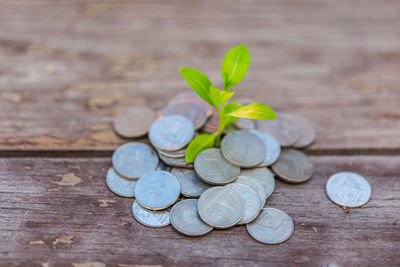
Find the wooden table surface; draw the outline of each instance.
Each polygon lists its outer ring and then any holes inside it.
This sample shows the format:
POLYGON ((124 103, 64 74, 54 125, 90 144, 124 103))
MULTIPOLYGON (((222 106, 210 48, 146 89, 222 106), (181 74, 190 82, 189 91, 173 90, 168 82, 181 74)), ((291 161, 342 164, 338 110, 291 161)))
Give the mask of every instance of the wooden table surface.
POLYGON ((343 265, 400 266, 400 1, 256 0, 236 1, 153 0, 143 1, 113 0, 77 0, 61 1, 39 0, 1 0, 0 5, 0 266, 127 266, 148 265, 289 266, 293 265, 320 266, 325 263, 343 265), (144 104, 157 108, 163 107, 171 97, 189 88, 178 72, 180 66, 194 67, 208 74, 217 86, 222 84, 219 69, 225 51, 240 43, 248 45, 252 59, 250 70, 244 81, 238 86, 236 98, 254 98, 280 111, 304 115, 312 121, 318 131, 317 142, 306 150, 315 165, 315 174, 312 180, 302 185, 290 185, 279 182, 267 205, 286 211, 295 221, 295 232, 290 240, 279 246, 263 245, 250 238, 243 226, 223 231, 214 231, 203 238, 195 239, 181 236, 170 227, 155 230, 141 226, 132 217, 130 211, 132 200, 116 197, 105 187, 105 174, 111 163, 110 155, 117 146, 127 141, 116 136, 109 125, 114 116, 134 104, 144 104), (324 185, 331 174, 344 170, 359 172, 371 183, 373 190, 372 199, 365 207, 346 212, 328 200, 324 192, 324 185))

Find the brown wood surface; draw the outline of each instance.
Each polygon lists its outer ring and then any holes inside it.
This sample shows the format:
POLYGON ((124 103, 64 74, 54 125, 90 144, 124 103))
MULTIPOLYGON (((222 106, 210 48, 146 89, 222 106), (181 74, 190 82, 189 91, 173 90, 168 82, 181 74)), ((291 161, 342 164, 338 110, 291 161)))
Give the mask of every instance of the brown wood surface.
POLYGON ((84 158, 13 158, 1 159, 0 187, 1 191, 0 212, 0 256, 4 264, 49 263, 52 267, 64 264, 96 262, 112 265, 125 264, 173 265, 194 266, 209 264, 223 266, 254 266, 277 265, 284 266, 299 264, 310 266, 321 266, 324 262, 348 265, 400 265, 400 200, 399 196, 400 184, 398 176, 400 156, 312 156, 316 172, 310 181, 301 185, 289 185, 278 181, 275 191, 266 204, 283 210, 292 216, 295 223, 295 231, 291 239, 282 245, 269 246, 258 243, 248 235, 243 225, 227 230, 215 230, 208 235, 200 238, 185 237, 175 232, 170 226, 160 229, 146 228, 135 221, 131 214, 131 199, 117 197, 105 187, 105 174, 111 163, 109 158, 88 159, 84 158), (350 210, 349 214, 329 201, 324 192, 324 185, 330 175, 341 170, 355 171, 365 176, 373 186, 372 200, 364 208, 350 210))
POLYGON ((324 263, 333 263, 341 265, 400 266, 400 2, 395 0, 381 1, 275 0, 271 1, 253 0, 240 1, 152 0, 147 1, 112 0, 71 0, 65 1, 43 0, 0 0, 0 266, 103 266, 172 265, 191 266, 204 265, 237 266, 296 265, 319 266, 324 263), (255 242, 242 226, 223 231, 216 231, 200 239, 183 237, 169 227, 155 230, 139 225, 129 213, 132 200, 116 197, 105 187, 105 174, 111 163, 110 156, 115 147, 127 141, 115 136, 110 126, 113 117, 132 105, 145 104, 158 109, 179 92, 190 90, 178 71, 179 66, 194 67, 206 73, 217 86, 222 85, 219 70, 223 55, 230 48, 241 43, 248 45, 252 58, 250 70, 234 98, 254 98, 280 111, 301 114, 310 119, 317 129, 317 142, 307 150, 315 164, 316 175, 304 185, 289 185, 279 182, 268 204, 288 212, 295 221, 295 233, 289 241, 279 246, 268 246, 255 242), (343 170, 355 171, 366 177, 373 187, 372 200, 364 207, 346 212, 329 201, 324 192, 324 185, 330 175, 343 170))

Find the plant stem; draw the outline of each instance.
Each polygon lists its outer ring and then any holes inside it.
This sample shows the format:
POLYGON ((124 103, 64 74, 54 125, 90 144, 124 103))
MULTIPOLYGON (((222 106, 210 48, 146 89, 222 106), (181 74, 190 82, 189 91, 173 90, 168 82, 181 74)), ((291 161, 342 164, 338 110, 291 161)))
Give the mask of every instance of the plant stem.
POLYGON ((220 148, 221 136, 223 129, 224 110, 224 104, 221 105, 221 110, 218 112, 219 116, 219 122, 217 131, 216 135, 216 146, 220 148))

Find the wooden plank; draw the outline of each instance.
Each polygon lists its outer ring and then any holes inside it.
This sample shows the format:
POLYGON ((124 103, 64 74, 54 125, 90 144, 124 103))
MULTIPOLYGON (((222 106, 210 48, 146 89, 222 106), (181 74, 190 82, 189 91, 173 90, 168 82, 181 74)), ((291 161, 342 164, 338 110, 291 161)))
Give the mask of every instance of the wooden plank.
POLYGON ((345 265, 398 266, 400 262, 400 207, 398 170, 400 156, 320 156, 311 158, 315 164, 316 175, 304 185, 290 185, 277 181, 276 190, 266 204, 286 211, 295 221, 295 233, 288 242, 277 246, 266 246, 251 239, 244 227, 237 227, 224 231, 214 231, 202 238, 190 238, 182 236, 169 227, 161 229, 150 229, 138 224, 131 215, 130 208, 133 200, 116 197, 105 186, 105 174, 110 165, 110 159, 64 158, 0 158, 0 265, 38 265, 48 263, 52 266, 69 266, 73 263, 97 262, 99 266, 122 266, 129 264, 198 266, 208 264, 220 266, 261 266, 268 265, 285 266, 297 264, 311 266, 321 266, 324 262, 345 265), (364 207, 346 213, 327 199, 324 192, 324 185, 330 175, 344 170, 357 172, 365 176, 372 185, 373 193, 371 201, 364 207))
POLYGON ((252 64, 249 74, 238 88, 237 97, 255 98, 281 111, 303 114, 314 123, 318 131, 318 140, 311 151, 387 151, 398 152, 400 148, 400 96, 399 92, 400 76, 400 24, 397 1, 331 1, 309 0, 300 2, 291 0, 257 1, 174 1, 170 3, 161 0, 143 1, 78 1, 56 2, 48 0, 29 1, 2 0, 0 11, 0 150, 101 150, 110 151, 124 141, 113 134, 109 126, 113 116, 131 105, 144 104, 160 109, 174 95, 189 88, 176 70, 181 66, 191 66, 204 71, 219 87, 221 80, 218 70, 225 52, 236 44, 247 43, 252 56, 252 64))

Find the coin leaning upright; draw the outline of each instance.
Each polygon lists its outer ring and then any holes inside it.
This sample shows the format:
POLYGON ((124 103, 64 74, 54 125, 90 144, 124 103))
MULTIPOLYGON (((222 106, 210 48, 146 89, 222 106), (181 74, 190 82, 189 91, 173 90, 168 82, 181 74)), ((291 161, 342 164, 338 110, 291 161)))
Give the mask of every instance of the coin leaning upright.
POLYGON ((221 151, 224 158, 229 162, 237 166, 248 168, 256 166, 262 162, 265 158, 266 153, 264 144, 262 140, 255 135, 247 131, 239 130, 241 131, 233 131, 224 137, 221 144, 221 151))
POLYGON ((231 182, 235 180, 239 176, 240 172, 240 168, 233 165, 226 161, 221 154, 220 150, 215 148, 211 148, 203 151, 198 154, 194 162, 194 168, 197 174, 201 179, 207 183, 217 185, 223 185, 231 182))
POLYGON ((132 142, 123 145, 116 149, 112 157, 112 163, 114 168, 117 173, 125 178, 130 179, 136 179, 143 175, 147 173, 155 170, 158 164, 159 160, 155 151, 148 145, 143 143, 137 142, 132 142))
POLYGON ((198 199, 185 199, 175 204, 170 213, 170 218, 171 224, 174 229, 180 233, 184 235, 193 237, 198 236, 202 236, 212 231, 213 228, 203 222, 200 218, 198 214, 198 199))
POLYGON ((264 208, 261 212, 257 219, 250 223, 246 225, 246 228, 251 237, 260 242, 266 244, 278 244, 284 242, 290 238, 293 233, 294 229, 294 225, 293 221, 289 215, 282 211, 274 208, 264 208))
POLYGON ((109 189, 114 193, 120 196, 125 197, 134 197, 134 192, 137 181, 133 180, 129 180, 122 177, 117 174, 113 168, 110 168, 106 176, 106 183, 109 189))
POLYGON ((143 106, 134 106, 123 113, 119 115, 114 119, 113 126, 114 130, 122 137, 131 138, 139 137, 147 134, 152 123, 156 117, 154 110, 149 107, 143 106))
POLYGON ((235 225, 240 221, 244 214, 244 204, 241 198, 240 194, 231 189, 227 187, 220 186, 216 186, 209 189, 202 194, 199 199, 198 204, 198 213, 203 222, 215 228, 221 229, 225 229, 235 225))
POLYGON ((170 173, 165 171, 153 171, 141 177, 138 181, 136 185, 135 192, 136 201, 142 206, 148 209, 155 210, 159 210, 164 209, 170 206, 175 203, 178 198, 180 194, 180 184, 176 177, 170 173))

